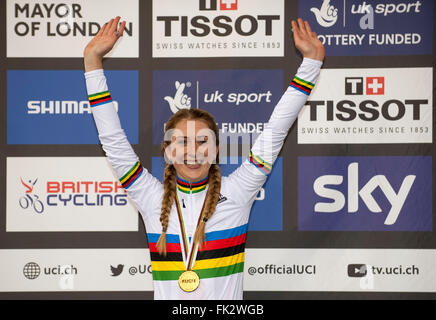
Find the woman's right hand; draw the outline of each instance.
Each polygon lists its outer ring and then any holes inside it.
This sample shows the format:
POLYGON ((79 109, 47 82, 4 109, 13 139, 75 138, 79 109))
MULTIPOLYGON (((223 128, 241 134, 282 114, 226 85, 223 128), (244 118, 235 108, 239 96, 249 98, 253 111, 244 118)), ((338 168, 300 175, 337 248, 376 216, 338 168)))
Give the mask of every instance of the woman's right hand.
POLYGON ((117 16, 116 18, 112 19, 102 27, 94 38, 89 42, 85 48, 84 53, 84 64, 86 72, 98 69, 102 69, 102 60, 105 55, 112 50, 116 42, 123 34, 125 27, 126 22, 124 20, 121 24, 118 31, 117 28, 121 17, 117 16))

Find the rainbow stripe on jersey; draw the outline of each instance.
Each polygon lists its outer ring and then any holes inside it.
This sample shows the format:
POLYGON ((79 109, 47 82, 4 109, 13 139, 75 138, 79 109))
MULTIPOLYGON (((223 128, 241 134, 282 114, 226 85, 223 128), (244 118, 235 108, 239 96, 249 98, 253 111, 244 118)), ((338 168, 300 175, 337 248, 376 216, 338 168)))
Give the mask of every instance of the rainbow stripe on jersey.
POLYGON ((191 183, 177 176, 176 178, 177 182, 177 187, 181 192, 189 194, 192 192, 193 193, 197 193, 202 191, 206 189, 208 183, 209 177, 209 176, 199 181, 191 183))
MULTIPOLYGON (((192 269, 199 275, 200 279, 221 277, 243 272, 244 264, 244 255, 247 227, 248 229, 248 223, 239 227, 218 231, 214 231, 206 233, 206 239, 201 250, 198 251, 195 263, 192 269)), ((157 250, 156 245, 160 235, 155 233, 147 233, 148 238, 153 278, 155 280, 163 281, 172 280, 178 280, 180 274, 186 270, 183 259, 179 235, 175 234, 166 234, 167 246, 167 252, 166 256, 160 255, 157 250)))

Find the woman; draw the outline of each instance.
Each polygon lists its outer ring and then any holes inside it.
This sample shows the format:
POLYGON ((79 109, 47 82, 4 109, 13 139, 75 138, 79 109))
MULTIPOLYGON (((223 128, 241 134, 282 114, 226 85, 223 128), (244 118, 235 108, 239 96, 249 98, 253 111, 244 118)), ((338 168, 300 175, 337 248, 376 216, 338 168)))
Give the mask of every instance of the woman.
POLYGON ((251 207, 258 192, 266 180, 290 127, 304 104, 318 76, 324 57, 324 48, 308 24, 300 19, 292 22, 295 44, 304 58, 296 76, 274 110, 262 134, 257 139, 244 163, 228 177, 221 177, 220 170, 216 162, 218 155, 218 130, 214 119, 206 112, 198 109, 182 110, 173 115, 167 123, 163 146, 166 162, 163 184, 151 175, 141 164, 127 140, 112 102, 103 72, 102 59, 112 48, 124 30, 125 22, 119 24, 120 18, 116 17, 103 26, 99 32, 86 47, 84 53, 85 75, 89 99, 101 142, 115 172, 142 216, 146 227, 152 264, 155 299, 242 299, 243 269, 246 232, 251 207))

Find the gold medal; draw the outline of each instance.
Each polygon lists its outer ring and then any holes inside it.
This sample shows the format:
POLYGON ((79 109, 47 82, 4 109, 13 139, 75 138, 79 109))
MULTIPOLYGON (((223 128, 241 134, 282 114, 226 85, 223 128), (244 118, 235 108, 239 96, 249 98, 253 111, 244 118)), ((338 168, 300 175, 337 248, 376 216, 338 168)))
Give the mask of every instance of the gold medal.
MULTIPOLYGON (((186 234, 179 202, 176 192, 175 198, 176 206, 180 223, 181 233, 183 237, 183 243, 182 245, 184 253, 184 259, 186 256, 186 263, 185 261, 186 270, 179 277, 178 282, 181 289, 186 292, 190 292, 195 291, 198 287, 200 283, 200 279, 197 273, 191 269, 194 264, 195 257, 198 248, 197 244, 192 242, 191 249, 189 252, 188 245, 189 243, 186 234)), ((203 219, 206 200, 205 198, 199 219, 197 223, 197 229, 201 219, 203 219)))
POLYGON ((186 292, 191 292, 197 289, 200 283, 200 279, 197 273, 191 270, 187 270, 182 273, 179 278, 178 281, 180 288, 186 292))

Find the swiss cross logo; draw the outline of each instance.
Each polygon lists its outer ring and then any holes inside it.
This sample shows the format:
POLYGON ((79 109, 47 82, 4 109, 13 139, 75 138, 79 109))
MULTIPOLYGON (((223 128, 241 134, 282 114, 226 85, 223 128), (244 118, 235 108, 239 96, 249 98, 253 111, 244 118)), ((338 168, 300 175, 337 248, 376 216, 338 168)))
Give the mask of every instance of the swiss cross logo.
POLYGON ((220 0, 220 10, 237 10, 238 6, 238 0, 220 0))
POLYGON ((238 0, 200 0, 199 9, 202 11, 214 11, 218 10, 218 2, 219 4, 219 10, 237 10, 238 8, 238 0))
POLYGON ((366 94, 369 95, 383 95, 385 86, 384 85, 384 77, 367 77, 366 80, 366 94))

